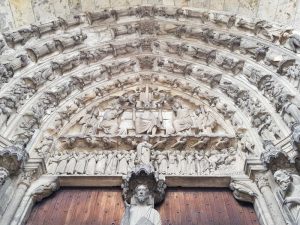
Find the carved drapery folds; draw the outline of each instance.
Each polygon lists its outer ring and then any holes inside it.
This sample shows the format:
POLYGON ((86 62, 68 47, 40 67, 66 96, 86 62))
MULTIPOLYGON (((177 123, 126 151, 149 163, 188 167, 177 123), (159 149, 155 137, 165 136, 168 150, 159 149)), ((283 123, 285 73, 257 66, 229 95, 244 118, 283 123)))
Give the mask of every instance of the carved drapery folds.
POLYGON ((55 152, 50 155, 47 166, 48 174, 57 175, 117 175, 122 176, 135 166, 142 164, 151 165, 158 174, 173 176, 198 176, 219 174, 228 175, 241 173, 241 169, 237 164, 242 161, 236 154, 236 150, 232 147, 216 150, 185 150, 181 151, 173 149, 163 151, 155 149, 157 145, 156 146, 149 143, 140 142, 137 147, 137 150, 112 150, 98 151, 96 150, 92 152, 72 151, 55 152))
MULTIPOLYGON (((47 155, 55 140, 55 151, 52 152, 48 162, 48 173, 74 175, 78 174, 93 175, 123 175, 136 165, 143 164, 152 165, 156 172, 166 175, 192 175, 197 176, 222 173, 230 174, 233 168, 241 159, 237 153, 233 131, 219 120, 216 113, 204 104, 200 106, 185 102, 181 97, 171 95, 173 91, 148 84, 134 88, 118 97, 100 104, 96 104, 80 113, 70 121, 71 106, 60 112, 60 116, 63 121, 56 119, 57 123, 52 124, 62 128, 57 138, 47 136, 37 149, 39 156, 47 155), (67 127, 63 128, 65 123, 67 127)), ((144 83, 152 81, 150 75, 143 78, 144 83)), ((49 128, 48 133, 53 133, 54 128, 49 128)), ((236 170, 235 174, 241 171, 236 170)))

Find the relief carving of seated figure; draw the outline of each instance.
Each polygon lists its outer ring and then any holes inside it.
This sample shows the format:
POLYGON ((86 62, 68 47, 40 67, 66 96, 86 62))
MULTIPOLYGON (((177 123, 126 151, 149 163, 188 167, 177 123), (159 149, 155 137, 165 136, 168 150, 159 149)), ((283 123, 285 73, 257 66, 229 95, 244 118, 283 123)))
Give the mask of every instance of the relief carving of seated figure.
POLYGON ((121 224, 122 225, 161 225, 161 219, 159 214, 158 211, 153 208, 151 203, 150 202, 150 195, 148 187, 145 185, 141 184, 141 185, 136 186, 134 195, 131 199, 131 204, 126 203, 126 206, 125 213, 122 219, 121 224))
POLYGON ((104 112, 103 119, 100 123, 99 126, 98 130, 103 130, 105 134, 117 134, 119 127, 118 119, 119 117, 123 112, 123 110, 120 105, 117 105, 112 108, 113 109, 108 109, 104 112))
POLYGON ((146 111, 145 111, 138 117, 137 118, 135 122, 136 124, 136 132, 139 134, 145 133, 155 135, 158 129, 162 128, 162 119, 158 118, 154 113, 148 110, 146 111))
POLYGON ((189 109, 182 107, 183 106, 179 103, 178 102, 174 103, 173 107, 172 107, 175 114, 175 118, 173 120, 173 126, 177 134, 180 133, 190 133, 193 125, 193 122, 190 114, 189 109))

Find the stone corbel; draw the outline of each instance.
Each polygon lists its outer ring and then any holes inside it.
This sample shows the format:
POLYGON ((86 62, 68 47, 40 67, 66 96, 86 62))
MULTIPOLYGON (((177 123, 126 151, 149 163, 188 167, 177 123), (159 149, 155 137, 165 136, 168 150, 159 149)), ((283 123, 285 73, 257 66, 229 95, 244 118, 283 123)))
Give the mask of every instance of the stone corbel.
POLYGON ((255 200, 258 196, 259 190, 258 190, 253 182, 249 180, 250 181, 241 181, 232 179, 230 184, 229 186, 232 191, 233 191, 233 195, 237 200, 247 202, 254 203, 255 200))
POLYGON ((15 214, 13 219, 10 224, 11 225, 20 225, 25 223, 29 216, 33 206, 37 202, 49 196, 54 192, 59 189, 59 185, 58 178, 57 176, 43 176, 39 178, 39 179, 32 183, 24 196, 15 214))
POLYGON ((241 201, 253 203, 254 207, 254 209, 261 225, 272 225, 276 224, 273 219, 271 214, 265 201, 264 197, 260 192, 260 191, 255 182, 254 182, 250 179, 246 177, 233 177, 231 180, 229 187, 233 192, 233 196, 239 201, 241 201))

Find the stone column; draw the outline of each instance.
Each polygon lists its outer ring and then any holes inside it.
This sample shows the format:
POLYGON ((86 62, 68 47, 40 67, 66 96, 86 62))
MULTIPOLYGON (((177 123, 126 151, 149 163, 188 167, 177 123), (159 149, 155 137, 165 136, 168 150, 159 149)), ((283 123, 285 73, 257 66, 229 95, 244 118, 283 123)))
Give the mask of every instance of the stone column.
POLYGON ((27 190, 29 186, 30 185, 23 182, 22 182, 20 183, 19 183, 14 195, 11 201, 2 218, 0 222, 0 224, 5 225, 10 225, 10 223, 13 218, 15 213, 27 190))
POLYGON ((14 193, 14 195, 9 204, 0 222, 1 225, 10 225, 15 213, 19 206, 33 178, 33 176, 36 172, 36 170, 30 170, 32 171, 27 171, 22 174, 20 180, 16 189, 14 193))
POLYGON ((258 177, 257 176, 256 180, 258 187, 263 196, 271 214, 272 214, 273 220, 274 221, 276 221, 276 225, 286 225, 286 223, 283 216, 278 204, 272 191, 269 184, 268 179, 266 175, 262 175, 258 177))
POLYGON ((58 180, 56 176, 41 176, 40 178, 32 183, 23 197, 14 215, 14 218, 10 221, 10 225, 19 225, 23 224, 27 220, 36 201, 40 201, 44 198, 49 196, 50 195, 59 188, 58 180))

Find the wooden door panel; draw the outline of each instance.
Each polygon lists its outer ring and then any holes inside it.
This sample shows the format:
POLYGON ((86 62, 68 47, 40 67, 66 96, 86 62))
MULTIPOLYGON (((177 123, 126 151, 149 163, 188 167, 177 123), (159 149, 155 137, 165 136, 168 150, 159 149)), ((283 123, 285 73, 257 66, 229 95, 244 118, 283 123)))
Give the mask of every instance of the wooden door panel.
MULTIPOLYGON (((168 188, 165 200, 157 209, 160 213, 163 225, 259 225, 256 215, 251 204, 240 203, 233 198, 231 191, 221 188, 168 188)), ((27 225, 119 225, 124 209, 120 188, 63 188, 50 197, 35 205, 27 222, 27 225)))

